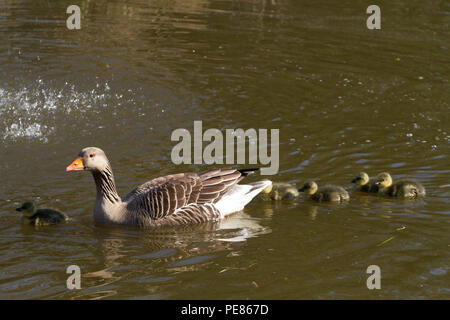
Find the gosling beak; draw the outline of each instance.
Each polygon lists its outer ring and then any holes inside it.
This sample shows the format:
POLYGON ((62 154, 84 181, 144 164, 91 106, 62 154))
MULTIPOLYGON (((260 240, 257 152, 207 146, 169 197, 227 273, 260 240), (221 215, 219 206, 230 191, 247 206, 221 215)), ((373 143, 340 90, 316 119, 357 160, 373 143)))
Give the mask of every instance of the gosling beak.
POLYGON ((297 190, 300 192, 304 192, 305 188, 303 187, 297 190))
POLYGON ((379 186, 381 183, 382 182, 379 181, 375 182, 375 185, 379 186))
POLYGON ((15 210, 19 212, 22 211, 22 208, 16 208, 15 210))
POLYGON ((73 161, 68 167, 67 165, 66 172, 73 171, 80 171, 85 170, 85 169, 82 158, 80 157, 79 157, 73 161))
POLYGON ((350 182, 352 183, 356 183, 357 182, 357 178, 355 178, 350 182))

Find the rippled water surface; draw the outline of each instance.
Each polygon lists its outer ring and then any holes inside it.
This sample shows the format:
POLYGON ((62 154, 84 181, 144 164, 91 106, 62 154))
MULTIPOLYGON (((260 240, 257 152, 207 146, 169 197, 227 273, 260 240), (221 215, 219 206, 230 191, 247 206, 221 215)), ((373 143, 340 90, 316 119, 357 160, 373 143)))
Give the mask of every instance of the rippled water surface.
POLYGON ((66 27, 66 9, 72 1, 0 0, 0 251, 0 298, 23 299, 214 299, 377 299, 446 299, 450 298, 449 255, 450 244, 449 173, 450 112, 449 5, 446 1, 378 1, 382 17, 382 30, 366 29, 366 1, 221 0, 81 1, 82 30, 69 31, 66 27), (95 188, 90 174, 64 172, 83 146, 97 146, 103 148, 111 161, 121 195, 153 177, 177 172, 206 170, 212 166, 172 164, 170 134, 177 128, 193 129, 193 120, 203 120, 203 128, 280 128, 280 172, 270 179, 301 185, 307 178, 348 187, 352 201, 341 205, 312 203, 305 200, 275 203, 254 200, 241 212, 219 223, 148 230, 95 225, 92 216, 95 188), (352 192, 350 181, 362 169, 373 175, 388 170, 396 178, 412 176, 427 188, 427 197, 420 200, 395 200, 352 192), (41 205, 65 211, 72 219, 65 225, 37 228, 22 224, 14 208, 29 198, 41 205), (71 291, 66 288, 66 268, 73 264, 81 266, 82 290, 71 291), (382 276, 381 290, 367 290, 367 266, 379 265, 382 276))

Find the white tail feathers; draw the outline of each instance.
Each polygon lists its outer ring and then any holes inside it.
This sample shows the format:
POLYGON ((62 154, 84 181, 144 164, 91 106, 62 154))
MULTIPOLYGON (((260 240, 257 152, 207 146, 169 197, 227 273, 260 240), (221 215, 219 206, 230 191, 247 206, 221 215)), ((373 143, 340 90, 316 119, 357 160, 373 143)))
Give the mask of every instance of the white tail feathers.
POLYGON ((269 180, 262 181, 256 182, 244 185, 237 184, 220 199, 215 205, 221 214, 222 218, 229 214, 243 210, 246 205, 257 195, 263 190, 267 187, 273 183, 269 180))

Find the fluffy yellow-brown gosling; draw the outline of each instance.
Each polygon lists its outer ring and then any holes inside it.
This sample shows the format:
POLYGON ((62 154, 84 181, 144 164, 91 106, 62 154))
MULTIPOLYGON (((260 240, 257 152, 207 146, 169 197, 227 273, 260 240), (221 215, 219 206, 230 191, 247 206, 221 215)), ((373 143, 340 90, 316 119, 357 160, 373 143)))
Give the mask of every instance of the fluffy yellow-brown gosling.
POLYGON ((351 182, 355 184, 356 184, 356 190, 358 191, 370 193, 377 193, 379 188, 378 189, 378 185, 376 185, 376 183, 375 179, 371 179, 368 174, 364 172, 360 172, 351 182))
POLYGON ((386 172, 383 172, 378 175, 376 182, 379 188, 378 193, 385 196, 395 197, 414 198, 425 196, 426 192, 424 187, 418 182, 414 180, 410 179, 404 179, 394 182, 390 174, 386 172))
POLYGON ((316 182, 310 181, 305 183, 303 187, 297 191, 304 192, 311 200, 320 201, 332 201, 337 202, 349 200, 349 195, 347 191, 343 188, 339 186, 330 185, 326 185, 319 188, 316 182))
POLYGON ((30 202, 26 202, 22 204, 23 205, 15 210, 21 212, 23 216, 22 219, 23 222, 28 223, 35 226, 43 226, 57 224, 65 221, 69 218, 65 214, 55 210, 49 209, 38 209, 34 203, 30 202))
POLYGON ((291 200, 296 198, 300 195, 296 187, 288 183, 277 182, 279 183, 273 183, 264 189, 260 194, 261 199, 266 200, 273 200, 277 201, 282 200, 291 200))

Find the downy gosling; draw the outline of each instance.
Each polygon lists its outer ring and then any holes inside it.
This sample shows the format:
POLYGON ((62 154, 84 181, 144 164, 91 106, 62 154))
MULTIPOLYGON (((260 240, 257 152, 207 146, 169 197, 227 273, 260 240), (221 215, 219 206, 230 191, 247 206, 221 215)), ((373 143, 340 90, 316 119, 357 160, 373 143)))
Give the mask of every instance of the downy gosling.
POLYGON ((284 183, 280 182, 281 183, 273 183, 264 189, 260 194, 260 198, 264 200, 273 200, 277 201, 282 200, 291 200, 296 198, 300 195, 296 187, 288 183, 284 183))
POLYGON ((330 185, 326 185, 319 188, 316 182, 310 181, 305 183, 303 187, 297 190, 305 193, 309 199, 317 201, 331 201, 335 202, 346 201, 350 199, 348 192, 343 188, 339 186, 330 185))
POLYGON ((356 184, 356 190, 361 192, 372 193, 378 193, 378 186, 376 183, 375 179, 371 179, 368 174, 364 172, 361 172, 350 182, 356 184))
POLYGON ((22 213, 22 223, 28 223, 35 226, 44 226, 56 224, 66 221, 69 218, 65 214, 55 210, 49 209, 37 209, 36 205, 32 202, 26 202, 22 204, 23 205, 15 210, 22 213))
POLYGON ((379 188, 378 193, 385 196, 395 197, 414 198, 425 196, 425 188, 418 182, 414 180, 410 179, 402 179, 396 182, 394 182, 390 174, 386 172, 383 172, 378 175, 376 182, 379 188))

